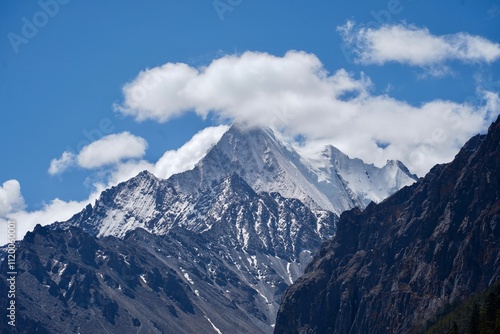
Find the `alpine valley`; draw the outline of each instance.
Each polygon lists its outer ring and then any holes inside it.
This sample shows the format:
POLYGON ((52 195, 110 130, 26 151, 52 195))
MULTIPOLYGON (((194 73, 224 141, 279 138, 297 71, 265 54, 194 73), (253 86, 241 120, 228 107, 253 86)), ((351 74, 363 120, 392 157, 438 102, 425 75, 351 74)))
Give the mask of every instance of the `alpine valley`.
MULTIPOLYGON (((19 243, 17 253, 17 333, 272 333, 281 298, 287 287, 299 278, 323 242, 335 235, 338 217, 343 211, 358 207, 364 209, 372 201, 379 202, 403 187, 413 184, 417 180, 400 161, 389 161, 382 169, 351 158, 330 145, 314 156, 305 156, 278 140, 272 130, 233 125, 194 168, 163 180, 144 170, 133 178, 103 192, 93 205, 89 205, 66 222, 57 222, 48 226, 38 226, 19 243)), ((7 293, 6 276, 1 274, 0 290, 7 293)), ((7 332, 6 319, 2 319, 0 332, 7 332)), ((3 260, 1 272, 7 273, 7 263, 3 260)), ((1 308, 7 307, 5 298, 0 300, 1 308)))

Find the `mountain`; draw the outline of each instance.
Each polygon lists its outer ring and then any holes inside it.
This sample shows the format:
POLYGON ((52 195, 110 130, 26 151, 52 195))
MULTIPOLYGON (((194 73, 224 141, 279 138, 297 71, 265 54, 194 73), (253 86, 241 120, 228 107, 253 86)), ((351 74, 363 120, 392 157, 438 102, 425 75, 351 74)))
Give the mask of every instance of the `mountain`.
POLYGON ((352 206, 345 209, 350 209, 356 206, 363 209, 372 202, 379 203, 397 191, 405 186, 413 184, 418 179, 415 175, 410 173, 406 166, 402 162, 395 160, 389 160, 381 169, 371 164, 366 164, 361 160, 356 158, 352 159, 333 146, 327 145, 323 151, 317 154, 308 156, 320 180, 319 187, 332 198, 336 195, 327 189, 338 182, 345 187, 353 199, 352 206))
POLYGON ((38 228, 21 242, 18 253, 19 271, 18 281, 19 327, 28 331, 35 324, 51 333, 76 331, 69 324, 78 324, 84 334, 96 323, 112 332, 125 332, 206 333, 209 321, 222 332, 271 333, 281 296, 287 286, 300 276, 311 259, 311 253, 318 250, 323 240, 334 234, 337 217, 332 213, 325 211, 312 211, 299 200, 285 198, 277 193, 256 193, 238 174, 233 174, 194 195, 179 195, 166 180, 159 180, 147 172, 104 192, 94 206, 90 206, 67 222, 38 228), (125 221, 122 217, 147 217, 125 221), (60 327, 53 322, 59 318, 60 327))
POLYGON ((256 192, 279 192, 283 197, 297 198, 312 208, 319 208, 333 212, 337 215, 356 206, 363 208, 372 201, 379 202, 399 189, 416 181, 417 177, 409 172, 401 162, 391 160, 382 168, 378 168, 371 164, 365 164, 359 159, 352 159, 332 146, 327 146, 324 150, 311 158, 299 153, 291 147, 283 144, 275 135, 271 129, 255 128, 247 128, 234 123, 220 140, 197 165, 194 169, 171 177, 172 182, 180 192, 189 193, 202 186, 206 186, 226 175, 232 173, 239 174, 256 192))
POLYGON ((168 180, 161 180, 145 170, 130 180, 103 192, 93 207, 89 205, 81 212, 66 222, 55 224, 53 228, 66 228, 76 226, 97 237, 109 236, 124 237, 128 232, 138 228, 142 228, 154 234, 165 235, 174 227, 180 227, 193 232, 210 235, 213 239, 229 246, 240 248, 244 251, 257 250, 291 261, 299 259, 302 250, 311 250, 327 238, 333 236, 337 217, 333 213, 323 210, 311 210, 298 200, 285 198, 278 193, 256 193, 238 174, 232 174, 211 185, 188 194, 178 192, 168 180))
POLYGON ((354 209, 342 214, 338 223, 336 236, 323 245, 318 255, 307 268, 305 275, 295 282, 284 295, 277 318, 275 333, 405 333, 418 332, 426 322, 444 308, 488 287, 500 280, 500 119, 491 125, 487 136, 475 136, 466 144, 451 163, 435 166, 427 175, 412 186, 404 188, 378 205, 372 203, 364 211, 354 209))

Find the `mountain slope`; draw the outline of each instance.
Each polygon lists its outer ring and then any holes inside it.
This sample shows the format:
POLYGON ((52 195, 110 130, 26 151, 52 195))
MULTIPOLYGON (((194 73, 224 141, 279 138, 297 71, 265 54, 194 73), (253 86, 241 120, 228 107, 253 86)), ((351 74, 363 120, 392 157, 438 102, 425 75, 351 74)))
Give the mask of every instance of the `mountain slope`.
MULTIPOLYGON (((111 237, 98 239, 74 227, 64 230, 53 230, 38 226, 33 233, 28 233, 18 249, 17 304, 17 326, 13 329, 7 325, 5 319, 1 319, 0 332, 5 333, 214 333, 224 332, 245 333, 269 333, 271 319, 260 310, 269 307, 266 301, 255 289, 257 282, 227 263, 228 255, 225 249, 198 234, 181 229, 173 229, 169 237, 152 235, 141 229, 130 232, 122 239, 111 237)), ((7 272, 5 261, 0 276, 0 292, 7 294, 7 288, 3 274, 7 272)), ((3 309, 8 299, 2 298, 0 303, 3 309)), ((276 281, 282 290, 286 287, 285 283, 276 281)))
MULTIPOLYGON (((312 211, 299 200, 285 198, 277 193, 256 193, 238 174, 233 174, 212 185, 188 196, 178 193, 168 181, 158 179, 148 172, 143 172, 136 177, 104 192, 94 206, 89 206, 67 222, 56 224, 48 227, 53 230, 70 229, 75 226, 94 237, 99 237, 96 242, 103 246, 114 237, 124 238, 126 245, 135 248, 154 249, 153 255, 178 273, 180 280, 190 287, 193 281, 200 295, 209 294, 221 294, 221 300, 208 299, 217 304, 216 310, 223 315, 225 307, 235 320, 246 326, 244 332, 260 332, 271 333, 281 297, 286 287, 300 276, 311 259, 311 253, 318 250, 323 240, 334 234, 337 217, 332 213, 320 210, 312 211), (170 249, 164 244, 176 245, 182 240, 182 249, 170 249), (130 237, 136 231, 143 231, 143 237, 136 239, 130 237), (216 268, 208 264, 212 258, 221 260, 216 268), (240 307, 233 311, 233 301, 240 307), (201 254, 205 265, 199 264, 201 254), (197 283, 197 278, 203 278, 204 282, 197 283), (213 280, 204 283, 207 276, 213 280), (200 252, 205 249, 206 256, 200 252)), ((209 317, 220 328, 231 328, 212 313, 209 317)), ((195 293, 186 298, 193 304, 198 305, 199 296, 195 293)), ((138 304, 149 304, 148 299, 135 298, 138 304)), ((202 333, 196 330, 187 328, 185 332, 202 333)), ((201 322, 194 315, 190 321, 201 322)), ((114 256, 121 256, 111 249, 114 256)), ((119 274, 115 280, 124 278, 119 274)))
POLYGON ((128 181, 105 191, 93 206, 89 206, 66 222, 56 224, 54 228, 66 228, 70 226, 77 226, 89 233, 99 237, 110 236, 123 237, 128 232, 137 228, 142 228, 152 233, 160 235, 167 234, 174 227, 181 227, 194 232, 206 234, 218 239, 231 238, 224 242, 243 250, 256 249, 292 261, 298 258, 301 250, 317 247, 319 243, 334 234, 336 215, 323 210, 311 211, 298 200, 285 198, 277 193, 264 193, 258 194, 242 179, 236 173, 224 178, 208 187, 202 188, 191 194, 183 194, 176 191, 169 181, 160 180, 146 171, 128 181))
POLYGON ((371 202, 379 203, 397 191, 405 186, 410 185, 416 181, 417 177, 409 172, 407 168, 400 161, 394 160, 387 161, 386 165, 381 168, 376 167, 372 164, 366 164, 361 160, 356 158, 352 159, 333 146, 329 145, 321 152, 313 156, 308 156, 315 168, 315 172, 322 181, 319 186, 324 189, 325 193, 330 192, 324 185, 330 185, 335 183, 334 179, 340 179, 342 184, 348 189, 349 193, 353 196, 355 205, 363 209, 371 202))
MULTIPOLYGON (((89 206, 81 213, 70 219, 66 225, 75 225, 83 227, 85 231, 100 237, 110 235, 122 237, 130 230, 140 227, 157 234, 165 234, 173 226, 184 226, 190 230, 200 232, 210 228, 215 222, 220 220, 220 208, 228 197, 221 195, 217 186, 231 175, 239 175, 254 192, 280 193, 282 197, 299 199, 310 207, 319 216, 325 215, 324 206, 336 214, 355 206, 363 207, 371 200, 379 201, 406 184, 412 183, 414 178, 400 162, 390 162, 382 169, 364 163, 358 159, 351 159, 332 147, 327 148, 328 154, 324 155, 321 164, 310 162, 277 140, 271 130, 255 129, 243 129, 233 125, 223 137, 193 169, 173 176, 167 180, 160 180, 146 171, 129 180, 103 192, 95 205, 89 206)), ((319 226, 320 238, 332 235, 332 231, 329 227, 323 232, 319 226)))
POLYGON ((339 220, 336 237, 323 246, 318 257, 307 267, 306 274, 288 289, 283 298, 277 320, 276 333, 405 333, 418 328, 441 308, 453 302, 458 301, 475 292, 483 290, 500 279, 500 147, 500 120, 491 125, 488 136, 476 136, 467 143, 451 163, 434 167, 424 179, 409 187, 404 188, 379 205, 370 204, 364 212, 354 209, 343 214, 339 220))

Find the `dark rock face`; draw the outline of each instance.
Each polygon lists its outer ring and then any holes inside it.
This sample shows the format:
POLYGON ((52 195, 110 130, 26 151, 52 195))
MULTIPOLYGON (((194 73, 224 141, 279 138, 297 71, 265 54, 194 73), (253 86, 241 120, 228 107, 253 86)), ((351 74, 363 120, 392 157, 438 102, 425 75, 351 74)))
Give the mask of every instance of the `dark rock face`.
MULTIPOLYGON (((141 229, 130 232, 124 239, 112 237, 97 239, 75 227, 64 230, 51 230, 47 227, 37 227, 34 232, 28 234, 18 249, 17 304, 17 324, 13 331, 3 318, 0 325, 0 332, 7 333, 217 333, 211 322, 222 332, 243 333, 268 333, 266 314, 261 311, 263 302, 251 282, 228 265, 224 247, 211 244, 209 240, 200 235, 181 229, 174 229, 169 236, 155 236, 141 229)), ((0 274, 0 289, 2 294, 7 294, 6 277, 0 274)), ((4 262, 1 273, 8 272, 4 262)))
POLYGON ((354 209, 341 215, 335 238, 323 245, 319 254, 308 267, 305 275, 289 288, 283 297, 274 333, 406 333, 417 330, 441 308, 450 303, 462 300, 472 293, 483 290, 500 279, 500 120, 490 126, 487 136, 476 136, 467 143, 451 163, 436 166, 422 179, 412 186, 404 188, 380 204, 368 206, 364 212, 354 209))
MULTIPOLYGON (((183 315, 193 315, 195 307, 188 297, 191 290, 168 265, 165 265, 145 250, 129 242, 114 238, 98 240, 77 228, 55 231, 38 226, 35 231, 26 235, 17 252, 18 259, 17 294, 17 324, 13 331, 2 321, 0 332, 37 333, 49 333, 134 332, 138 332, 137 324, 141 323, 145 332, 168 332, 181 324, 175 321, 163 315, 163 309, 169 307, 183 315), (148 303, 139 302, 148 299, 148 303)), ((2 273, 7 273, 5 261, 2 267, 2 273)), ((0 286, 3 294, 6 287, 0 286)))

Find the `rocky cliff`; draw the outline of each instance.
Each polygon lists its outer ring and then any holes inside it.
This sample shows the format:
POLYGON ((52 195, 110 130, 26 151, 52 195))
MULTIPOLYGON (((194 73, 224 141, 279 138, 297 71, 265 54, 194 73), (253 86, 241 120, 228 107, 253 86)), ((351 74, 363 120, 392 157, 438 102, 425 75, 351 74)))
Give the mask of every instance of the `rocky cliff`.
POLYGON ((336 237, 324 244, 320 252, 306 270, 306 274, 288 289, 282 300, 275 329, 275 334, 310 333, 407 333, 416 331, 440 309, 453 302, 462 300, 472 293, 483 290, 500 279, 500 120, 490 126, 487 136, 476 135, 466 144, 451 163, 436 166, 422 179, 413 185, 404 188, 378 205, 370 204, 362 213, 358 208, 343 213, 338 224, 336 237))

